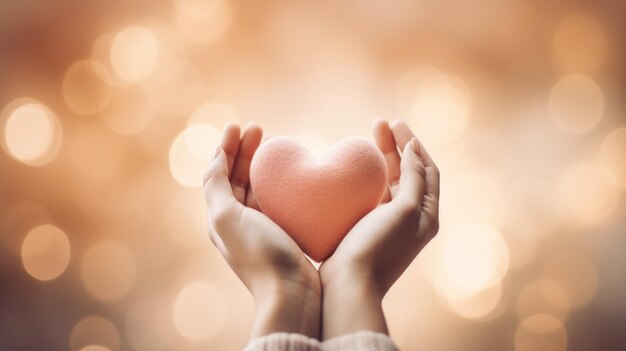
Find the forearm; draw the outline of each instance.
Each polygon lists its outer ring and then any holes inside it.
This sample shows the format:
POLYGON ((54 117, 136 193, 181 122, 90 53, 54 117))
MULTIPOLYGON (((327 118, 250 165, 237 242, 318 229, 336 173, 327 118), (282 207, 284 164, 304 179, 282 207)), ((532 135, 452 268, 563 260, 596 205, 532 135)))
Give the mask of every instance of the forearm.
POLYGON ((323 310, 322 314, 323 326, 322 334, 324 340, 360 331, 369 331, 388 334, 387 327, 382 308, 382 295, 371 285, 371 281, 357 275, 345 274, 339 279, 325 285, 323 289, 323 310))
POLYGON ((268 287, 259 292, 253 293, 256 307, 256 314, 253 326, 251 338, 255 338, 279 332, 294 333, 305 335, 311 338, 319 339, 320 329, 321 305, 321 297, 318 291, 292 282, 273 283, 268 287))

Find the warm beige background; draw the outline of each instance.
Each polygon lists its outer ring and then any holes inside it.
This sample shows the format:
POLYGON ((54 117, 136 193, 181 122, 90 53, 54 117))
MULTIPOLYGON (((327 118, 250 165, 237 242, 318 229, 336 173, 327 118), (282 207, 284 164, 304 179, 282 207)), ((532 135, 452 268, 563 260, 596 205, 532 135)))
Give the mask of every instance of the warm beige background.
POLYGON ((392 337, 404 350, 623 350, 626 316, 626 200, 625 36, 624 1, 425 1, 342 0, 336 1, 148 0, 77 1, 4 0, 0 6, 0 350, 238 350, 245 344, 253 315, 253 301, 207 239, 200 177, 227 121, 258 122, 270 133, 297 137, 318 155, 343 136, 366 135, 374 118, 405 118, 430 150, 442 171, 441 232, 390 292, 384 302, 392 337))

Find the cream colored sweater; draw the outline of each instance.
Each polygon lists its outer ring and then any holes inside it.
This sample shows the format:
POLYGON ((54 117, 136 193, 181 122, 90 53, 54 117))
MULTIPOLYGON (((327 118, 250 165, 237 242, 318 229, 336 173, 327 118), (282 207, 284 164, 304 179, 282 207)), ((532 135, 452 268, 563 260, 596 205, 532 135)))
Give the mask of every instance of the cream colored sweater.
POLYGON ((252 340, 243 351, 344 351, 398 351, 398 349, 390 338, 390 337, 384 334, 367 331, 361 331, 356 333, 345 335, 321 342, 300 334, 276 333, 272 334, 252 340))

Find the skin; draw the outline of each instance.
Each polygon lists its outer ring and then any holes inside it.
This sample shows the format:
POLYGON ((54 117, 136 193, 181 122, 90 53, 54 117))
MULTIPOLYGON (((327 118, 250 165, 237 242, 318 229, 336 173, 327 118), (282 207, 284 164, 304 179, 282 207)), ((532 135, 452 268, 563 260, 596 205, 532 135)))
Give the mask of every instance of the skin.
POLYGON ((377 145, 384 155, 388 170, 388 187, 379 206, 360 220, 346 236, 331 257, 320 266, 319 273, 323 289, 323 340, 363 330, 388 333, 381 304, 383 297, 418 254, 438 232, 439 171, 425 149, 403 121, 395 121, 391 126, 385 121, 379 120, 374 123, 373 132, 377 145))
POLYGON ((278 332, 300 333, 316 339, 326 339, 363 330, 388 333, 381 305, 384 295, 438 230, 439 171, 429 155, 404 122, 396 121, 391 126, 384 120, 374 122, 373 131, 376 142, 385 157, 388 169, 388 187, 379 206, 359 221, 346 236, 333 255, 316 270, 297 245, 281 228, 261 213, 250 189, 249 178, 250 162, 262 138, 262 131, 257 125, 248 126, 242 136, 237 125, 226 126, 222 142, 204 178, 204 192, 213 229, 210 233, 211 239, 233 270, 249 290, 254 298, 257 311, 251 338, 278 332))
POLYGON ((321 287, 318 273, 295 242, 276 224, 260 212, 250 189, 249 178, 250 162, 262 138, 262 131, 258 126, 250 125, 240 136, 240 128, 235 125, 230 125, 225 128, 222 142, 204 177, 204 192, 208 207, 210 222, 214 230, 209 233, 211 239, 232 269, 252 294, 256 308, 256 315, 252 332, 252 338, 270 334, 274 332, 286 332, 303 334, 313 338, 319 338, 320 330, 321 300, 321 287))

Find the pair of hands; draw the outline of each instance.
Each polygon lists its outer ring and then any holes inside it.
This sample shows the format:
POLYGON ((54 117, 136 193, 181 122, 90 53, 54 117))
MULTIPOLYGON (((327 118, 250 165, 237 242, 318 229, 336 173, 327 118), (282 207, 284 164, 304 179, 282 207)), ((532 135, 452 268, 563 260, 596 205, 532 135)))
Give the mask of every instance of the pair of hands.
POLYGON ((404 122, 396 121, 390 126, 386 121, 377 120, 373 127, 375 140, 386 161, 388 172, 388 186, 379 206, 364 217, 351 229, 333 254, 316 269, 289 235, 261 212, 250 188, 249 171, 252 158, 262 139, 262 129, 252 124, 242 134, 238 125, 230 125, 225 128, 222 142, 203 180, 205 197, 208 205, 210 221, 214 230, 209 232, 211 239, 230 266, 253 295, 257 311, 251 337, 257 337, 277 332, 299 333, 318 339, 326 339, 362 330, 388 333, 381 305, 382 298, 426 244, 435 236, 438 228, 439 171, 427 152, 404 122))

